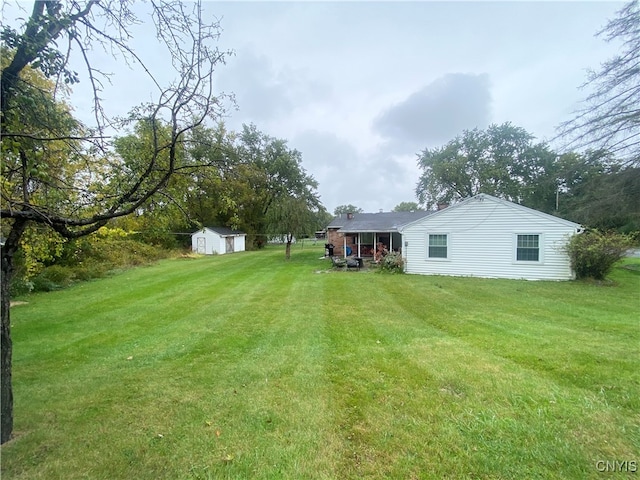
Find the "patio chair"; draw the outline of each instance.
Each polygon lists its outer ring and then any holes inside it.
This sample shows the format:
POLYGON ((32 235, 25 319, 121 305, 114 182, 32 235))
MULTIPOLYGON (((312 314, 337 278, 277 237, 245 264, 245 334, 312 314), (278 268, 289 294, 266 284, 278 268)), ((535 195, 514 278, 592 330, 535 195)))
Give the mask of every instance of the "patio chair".
POLYGON ((343 268, 348 263, 343 259, 342 258, 335 256, 333 256, 331 257, 332 265, 334 268, 343 268))

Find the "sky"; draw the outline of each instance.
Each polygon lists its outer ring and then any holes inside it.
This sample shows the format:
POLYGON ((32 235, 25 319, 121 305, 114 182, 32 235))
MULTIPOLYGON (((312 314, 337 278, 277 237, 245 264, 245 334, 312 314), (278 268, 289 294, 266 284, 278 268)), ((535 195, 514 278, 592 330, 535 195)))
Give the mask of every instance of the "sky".
MULTIPOLYGON (((594 69, 617 52, 619 46, 595 35, 624 4, 620 2, 570 1, 525 1, 300 2, 204 2, 205 18, 218 18, 222 28, 218 48, 235 52, 217 71, 216 88, 235 95, 237 109, 230 109, 224 120, 228 129, 240 131, 243 124, 253 123, 263 133, 285 140, 302 154, 302 166, 318 183, 321 202, 331 214, 338 205, 351 204, 367 212, 390 211, 401 202, 417 202, 415 188, 421 173, 416 160, 423 149, 443 146, 465 130, 509 122, 525 129, 540 141, 552 141, 559 123, 569 119, 589 92, 582 88, 589 68, 594 69)), ((151 86, 127 66, 96 49, 94 59, 115 76, 103 95, 108 105, 123 114, 140 101, 151 98, 151 86)), ((137 51, 151 69, 169 77, 168 60, 157 52, 150 25, 141 24, 134 39, 137 51)), ((90 110, 89 96, 76 86, 79 100, 74 103, 79 116, 90 110)), ((20 2, 30 12, 31 2, 20 2)))

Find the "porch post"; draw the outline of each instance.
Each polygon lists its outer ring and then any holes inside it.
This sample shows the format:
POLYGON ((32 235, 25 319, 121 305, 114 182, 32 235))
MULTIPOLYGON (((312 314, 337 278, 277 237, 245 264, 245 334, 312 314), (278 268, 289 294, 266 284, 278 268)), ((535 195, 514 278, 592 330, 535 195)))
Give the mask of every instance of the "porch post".
POLYGON ((343 256, 345 259, 347 255, 346 254, 347 241, 346 240, 347 236, 345 235, 343 235, 343 256))
POLYGON ((394 232, 389 232, 389 252, 393 252, 393 243, 392 239, 393 237, 392 233, 394 232))
POLYGON ((358 235, 357 240, 358 257, 361 257, 361 234, 359 231, 358 235))

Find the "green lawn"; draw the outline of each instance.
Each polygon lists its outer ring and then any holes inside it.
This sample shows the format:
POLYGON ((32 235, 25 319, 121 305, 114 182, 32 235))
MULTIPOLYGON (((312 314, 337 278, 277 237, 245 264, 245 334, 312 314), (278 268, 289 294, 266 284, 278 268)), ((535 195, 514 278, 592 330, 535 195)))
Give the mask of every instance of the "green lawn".
POLYGON ((640 473, 599 471, 626 461, 626 470, 640 469, 640 270, 618 267, 611 277, 615 285, 578 282, 541 282, 376 274, 368 271, 328 272, 330 261, 320 259, 323 248, 294 246, 291 262, 285 262, 282 248, 195 259, 173 259, 60 291, 23 298, 29 303, 12 308, 14 352, 15 439, 2 447, 2 479, 415 479, 545 479, 636 478, 640 473))

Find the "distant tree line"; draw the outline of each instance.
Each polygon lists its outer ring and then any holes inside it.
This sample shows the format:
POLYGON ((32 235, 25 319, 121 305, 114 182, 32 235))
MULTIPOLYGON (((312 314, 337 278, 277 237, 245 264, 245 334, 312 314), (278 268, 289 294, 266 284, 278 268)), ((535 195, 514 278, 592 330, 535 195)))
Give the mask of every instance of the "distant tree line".
POLYGON ((416 194, 421 204, 431 209, 440 203, 452 203, 479 193, 486 193, 589 226, 604 229, 616 229, 629 232, 640 230, 640 168, 618 161, 605 151, 587 151, 583 153, 557 153, 544 143, 535 143, 533 136, 521 128, 507 123, 500 125, 492 125, 485 130, 468 130, 442 147, 423 150, 419 155, 419 166, 422 172, 416 188, 416 194))

